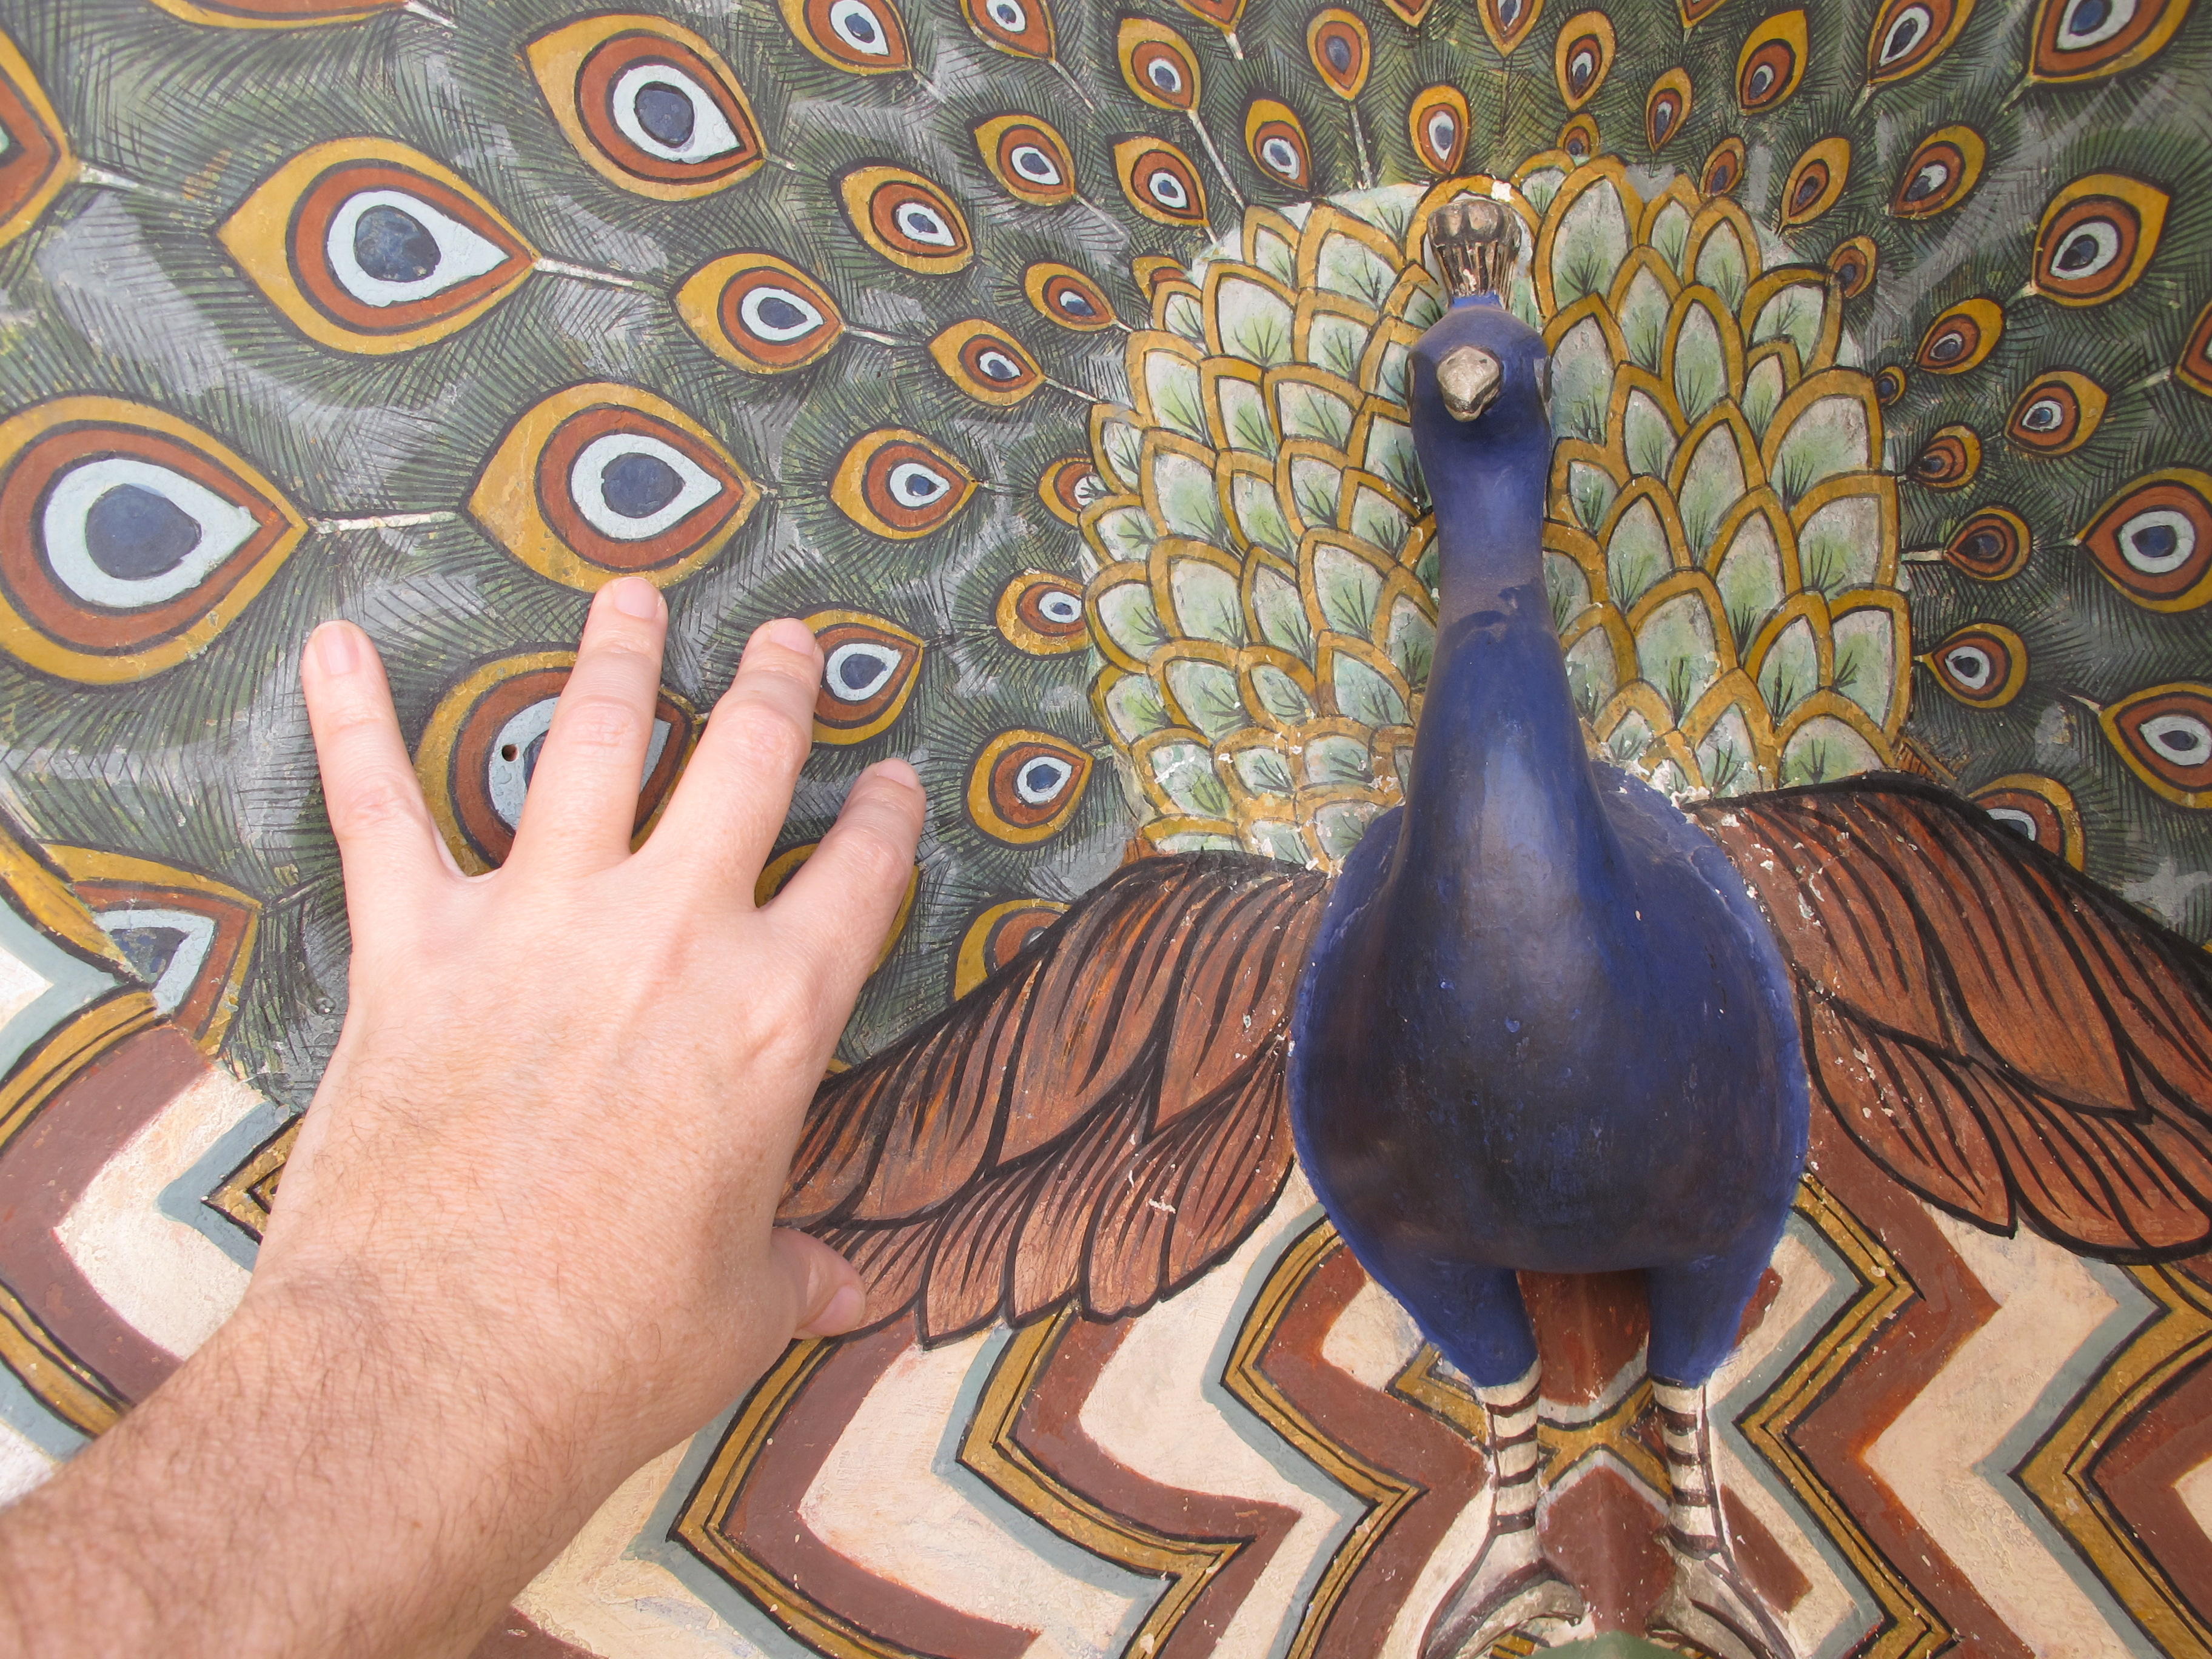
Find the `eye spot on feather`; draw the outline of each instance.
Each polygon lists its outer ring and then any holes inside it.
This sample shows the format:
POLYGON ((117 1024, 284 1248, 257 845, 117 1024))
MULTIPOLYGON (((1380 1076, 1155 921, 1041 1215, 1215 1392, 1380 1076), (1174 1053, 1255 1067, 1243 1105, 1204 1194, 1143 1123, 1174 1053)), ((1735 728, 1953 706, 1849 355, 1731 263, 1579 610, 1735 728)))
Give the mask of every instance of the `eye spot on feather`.
POLYGON ((1895 404, 1905 394, 1909 384, 1909 378, 1903 368, 1894 365, 1888 365, 1878 371, 1874 378, 1876 398, 1879 405, 1887 407, 1895 404))
POLYGON ((1917 367, 1935 374, 1954 374, 1974 368, 1985 361, 2002 338, 2005 318, 2002 307, 1985 298, 1965 301, 1945 310, 1929 323, 1913 360, 1917 367))
POLYGON ((76 171, 65 133, 56 112, 26 60, 4 35, 0 35, 0 247, 33 226, 76 171))
POLYGON ((538 254, 491 205, 450 169, 405 147, 379 140, 348 139, 317 145, 286 162, 251 193, 218 232, 232 257, 289 319, 317 343, 352 354, 384 355, 416 349, 457 332, 514 291, 533 270, 538 254))
POLYGON ((1838 244, 1828 255, 1827 268, 1835 279, 1844 299, 1856 299, 1872 285, 1879 266, 1879 247, 1870 237, 1859 234, 1838 244))
POLYGON ((1554 48, 1554 77, 1563 101, 1570 112, 1580 111, 1595 94, 1608 76, 1615 55, 1616 38, 1613 22, 1602 11, 1589 10, 1574 15, 1562 25, 1554 48))
POLYGON ((1949 425, 1938 428, 1910 465, 1909 473, 1914 481, 1931 489, 1946 490, 1965 487, 1978 474, 1982 459, 1982 447, 1978 434, 1964 425, 1949 425))
POLYGON ((1996 822, 2079 870, 2084 864, 2086 850, 2082 818, 2072 792, 2057 780, 2039 774, 2014 774, 1994 780, 1969 797, 1996 822))
POLYGON ((1060 326, 1080 332, 1093 332, 1113 327, 1118 319, 1114 306, 1099 285, 1072 265, 1041 261, 1026 268, 1023 278, 1024 294, 1037 313, 1060 326))
POLYGON ((994 407, 1009 407, 1022 402, 1045 383, 1039 366, 1024 347, 991 324, 979 319, 969 319, 951 325, 930 340, 928 349, 933 360, 954 386, 970 398, 994 407))
POLYGON ((1902 80, 1927 68, 1954 43, 1972 5, 1970 0, 1888 0, 1877 14, 1868 39, 1867 84, 1875 88, 1902 80))
POLYGON ((850 73, 873 75, 899 72, 912 68, 907 31, 894 0, 778 0, 786 25, 799 44, 822 62, 850 73))
POLYGON ((2146 62, 2165 48, 2190 13, 2188 0, 2041 0, 2033 33, 2033 42, 2028 68, 2032 81, 2077 82, 2118 74, 2146 62))
POLYGON ((1081 650, 1090 643, 1091 635, 1081 588, 1050 574, 1032 571, 1020 574, 1002 590, 995 611, 1000 634, 1016 648, 1033 656, 1054 656, 1081 650))
POLYGON ((1808 40, 1807 17, 1803 10, 1794 10, 1765 20, 1748 34, 1738 57, 1735 83, 1739 105, 1747 114, 1762 113, 1775 107, 1796 92, 1805 71, 1808 40))
POLYGON ((1746 165, 1747 153, 1741 138, 1731 136, 1721 141, 1708 155, 1700 174, 1700 190, 1708 198, 1725 196, 1732 193, 1741 179, 1746 165))
POLYGON ((945 275, 964 269, 974 258, 974 246, 966 218, 945 191, 917 172, 879 163, 860 167, 847 173, 840 181, 841 196, 849 223, 865 243, 890 263, 919 274, 945 275))
POLYGON ((1692 106, 1692 85, 1686 70, 1677 68, 1666 71, 1655 81, 1647 95, 1645 106, 1645 130, 1648 144, 1655 153, 1662 149, 1679 134, 1692 106))
POLYGON ((1415 96, 1408 113, 1408 130, 1415 152, 1424 167, 1440 176, 1449 176, 1457 172, 1464 155, 1471 114, 1465 97, 1455 87, 1441 84, 1426 88, 1415 96))
POLYGON ((1090 755, 1069 742, 1045 732, 1018 729, 1000 733, 980 752, 970 769, 968 804, 971 819, 988 836, 1013 844, 1034 844, 1064 829, 1081 801, 1094 764, 1090 755))
POLYGON ((677 295, 677 313, 691 332, 722 361, 749 374, 772 374, 801 368, 819 359, 836 344, 844 330, 841 313, 826 290, 805 271, 773 254, 750 251, 717 258, 686 279, 677 295))
POLYGON ((1785 228, 1796 228, 1814 222, 1832 207, 1843 191, 1849 178, 1853 149, 1848 139, 1836 137, 1822 139, 1808 149, 1796 162, 1783 188, 1781 220, 1785 228))
POLYGON ((1942 688, 1959 701, 1978 708, 1996 708, 2012 702, 2024 683, 2027 666, 2027 648, 2015 632, 1996 623, 1976 623, 1956 630, 1921 659, 1931 668, 1942 688))
POLYGON ((913 539, 939 530, 966 506, 977 488, 974 475, 955 458, 920 433, 902 428, 881 428, 861 436, 842 458, 830 485, 832 501, 850 520, 872 533, 896 539, 913 539))
POLYGON ((1116 174, 1126 198, 1139 214, 1156 222, 1178 227, 1203 227, 1207 222, 1204 189, 1188 157, 1175 146, 1159 139, 1144 137, 1123 140, 1115 149, 1116 174))
POLYGON ((1295 188, 1307 186, 1312 177, 1307 137, 1297 115, 1286 105, 1272 99, 1254 99, 1247 109, 1243 125, 1248 152, 1260 169, 1282 184, 1295 188))
POLYGON ((1055 28, 1048 0, 962 0, 962 13, 971 28, 989 45, 1013 55, 1035 59, 1050 59, 1055 49, 1055 28))
MULTIPOLYGON (((538 762, 575 658, 571 652, 542 652, 501 659, 469 671, 442 696, 433 712, 416 757, 416 773, 433 816, 462 869, 474 874, 500 865, 510 852, 538 762)), ((642 839, 665 805, 699 731, 699 718, 688 703, 664 689, 657 700, 633 827, 633 845, 642 839)))
POLYGON ((1017 198, 1039 205, 1060 205, 1075 198, 1074 165, 1066 141, 1055 129, 1038 118, 1023 113, 1006 113, 977 123, 973 131, 980 157, 1000 185, 1017 198))
POLYGON ((1308 23, 1306 40, 1309 58, 1319 76, 1334 94, 1346 100, 1356 99, 1364 88, 1371 66, 1371 43, 1366 23, 1354 13, 1341 8, 1328 8, 1315 13, 1308 23))
POLYGON ((2100 726, 2132 772, 2154 792, 2176 804, 2200 809, 2212 808, 2212 688, 2195 682, 2179 682, 2140 690, 2103 710, 2100 726))
POLYGON ((1902 165, 1889 204, 1892 216, 1909 220, 1928 219, 1958 206, 1976 186, 1986 161, 1987 149, 1984 140, 1971 126, 1955 125, 1942 128, 1925 137, 1902 165))
POLYGON ((2102 574, 2136 604, 2166 613, 2194 609, 2212 599, 2212 473, 2178 467, 2152 473, 2135 481, 2103 506, 2080 538, 2102 574))
POLYGON ((1156 107, 1180 112, 1195 108, 1201 93, 1200 69, 1190 45, 1176 30, 1147 19, 1125 15, 1120 23, 1116 39, 1116 55, 1125 82, 1140 100, 1156 107))
POLYGON ((816 741, 836 746, 866 741, 888 729, 905 710, 917 683, 926 648, 921 638, 880 616, 849 610, 827 610, 805 617, 824 655, 823 682, 817 694, 814 715, 816 741))
POLYGON ((704 40, 672 23, 640 15, 620 14, 580 20, 548 32, 530 43, 524 53, 557 123, 582 158, 604 177, 627 191, 662 199, 689 199, 717 191, 757 172, 767 157, 749 102, 732 70, 704 40))
POLYGON ((954 993, 956 999, 965 995, 990 975, 1010 963, 1031 941, 1057 923, 1069 907, 1063 903, 1036 899, 1014 899, 994 904, 979 914, 967 928, 956 959, 954 993))
MULTIPOLYGON (((1526 38, 1537 22, 1541 0, 1477 0, 1477 15, 1500 56, 1510 56, 1526 38)), ((1714 0, 1700 0, 1700 3, 1712 3, 1714 0)))
POLYGON ((2033 545, 2028 526, 2017 514, 2002 506, 1980 508, 1954 532, 1943 549, 1945 560, 1962 573, 1982 581, 2008 580, 2024 568, 2033 545))
POLYGON ((691 574, 721 550, 757 507, 760 490, 720 441, 683 410, 641 388, 603 383, 569 388, 542 401, 517 419, 483 470, 470 501, 471 514, 493 539, 540 574, 588 592, 622 574, 641 574, 664 587, 691 574))
POLYGON ((0 643, 32 665, 72 680, 111 684, 141 679, 180 662, 218 635, 267 583, 306 533, 306 522, 270 482, 210 434, 156 410, 112 398, 70 397, 33 406, 0 422, 0 643))
POLYGON ((2170 200, 2166 191, 2141 180, 2115 173, 2090 175, 2067 185, 2051 200, 2039 224, 2030 283, 2036 292, 2059 304, 2075 306, 2100 305, 2130 289, 2141 276, 2157 247, 2170 200))
POLYGON ((1564 125, 1556 141, 1556 147, 1577 161, 1585 161, 1600 151, 1601 143, 1595 123, 1587 115, 1576 115, 1564 125))
POLYGON ((2102 388, 2085 376, 2069 370, 2047 372, 2030 383, 2016 398, 2007 422, 2006 434, 2014 444, 2033 455, 2053 456, 2068 453, 2085 442, 2099 428, 2108 400, 2102 388))

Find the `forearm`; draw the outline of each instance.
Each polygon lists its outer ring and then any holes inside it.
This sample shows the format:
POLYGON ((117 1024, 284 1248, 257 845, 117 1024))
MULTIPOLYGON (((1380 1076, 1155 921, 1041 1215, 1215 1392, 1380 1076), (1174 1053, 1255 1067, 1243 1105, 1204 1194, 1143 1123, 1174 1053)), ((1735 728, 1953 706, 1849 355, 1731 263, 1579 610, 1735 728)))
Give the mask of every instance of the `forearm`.
POLYGON ((0 1650, 27 1656, 162 1653, 173 1658, 466 1654, 505 1604, 587 1517, 605 1474, 579 1470, 548 1449, 543 1431, 496 1400, 462 1400, 438 1384, 437 1355, 390 1351, 420 1339, 381 1328, 381 1321, 288 1314, 250 1299, 246 1309, 147 1402, 43 1487, 0 1515, 0 1650))

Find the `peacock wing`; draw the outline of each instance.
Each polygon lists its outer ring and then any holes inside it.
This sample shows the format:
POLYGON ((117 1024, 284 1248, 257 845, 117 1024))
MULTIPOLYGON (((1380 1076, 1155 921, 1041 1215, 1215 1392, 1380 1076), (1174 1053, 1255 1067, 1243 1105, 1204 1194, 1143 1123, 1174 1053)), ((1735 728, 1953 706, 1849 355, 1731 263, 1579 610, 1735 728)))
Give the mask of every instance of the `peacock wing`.
POLYGON ((1795 975, 1813 1087, 1865 1151, 1923 1198, 1997 1232, 2021 1222, 2084 1253, 2118 1261, 2171 1257, 2202 1249, 2212 1235, 2212 970, 2202 951, 1980 810, 1912 779, 1887 775, 1692 806, 1691 815, 1729 855, 1773 927, 1795 975))
POLYGON ((845 1250, 870 1286, 870 1317, 880 1323, 913 1307, 923 1340, 949 1340, 1000 1318, 1023 1321, 1075 1297, 1097 1317, 1136 1311, 1189 1282, 1235 1246, 1279 1193, 1292 1159, 1284 1082, 1293 995, 1328 885, 1324 875, 1241 854, 1212 853, 1142 859, 1124 867, 964 998, 865 1063, 826 1081, 811 1108, 781 1215, 845 1250))

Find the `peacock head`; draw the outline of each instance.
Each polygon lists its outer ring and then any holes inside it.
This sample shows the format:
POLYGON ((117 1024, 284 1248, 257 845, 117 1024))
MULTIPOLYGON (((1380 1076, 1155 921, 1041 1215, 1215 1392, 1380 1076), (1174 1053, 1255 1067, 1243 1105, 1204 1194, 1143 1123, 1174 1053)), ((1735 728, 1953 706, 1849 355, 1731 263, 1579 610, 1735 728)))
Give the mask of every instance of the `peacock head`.
POLYGON ((1428 413, 1431 441, 1451 441, 1432 417, 1439 412, 1459 428, 1459 442, 1488 447, 1503 440, 1527 440, 1548 435, 1549 361, 1541 336, 1505 310, 1503 295, 1516 266, 1521 243, 1520 221, 1510 208, 1489 198, 1462 196, 1438 209, 1429 223, 1431 246, 1454 302, 1417 345, 1414 356, 1434 399, 1416 393, 1416 429, 1428 413))

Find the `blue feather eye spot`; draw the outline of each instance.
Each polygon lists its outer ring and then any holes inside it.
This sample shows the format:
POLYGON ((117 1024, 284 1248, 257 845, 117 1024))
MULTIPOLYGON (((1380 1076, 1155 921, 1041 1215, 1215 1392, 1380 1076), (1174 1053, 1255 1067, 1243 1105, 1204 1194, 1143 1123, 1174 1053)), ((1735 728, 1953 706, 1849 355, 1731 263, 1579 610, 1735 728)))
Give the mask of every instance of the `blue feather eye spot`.
POLYGON ((1045 383, 1041 368, 1027 351, 1012 338, 982 319, 970 319, 948 325, 928 343, 928 351, 941 370, 966 395, 993 406, 1008 407, 1024 400, 1045 383))
POLYGON ((1677 136, 1692 104, 1693 88, 1687 73, 1679 67, 1667 71, 1656 80, 1647 95, 1645 106, 1646 137, 1650 149, 1656 152, 1677 136))
POLYGON ((938 501, 954 487, 951 479, 926 463, 908 460, 891 467, 887 475, 887 489, 894 501, 913 511, 923 508, 938 501))
POLYGON ((2106 737, 2136 777, 2160 795, 2179 805, 2201 809, 2212 805, 2212 689, 2199 683, 2179 682, 2136 691, 2101 712, 2099 721, 2106 737))
POLYGON ((896 539, 911 539, 929 534, 944 526, 969 503, 977 485, 975 477, 958 460, 920 433, 902 428, 883 428, 861 436, 842 459, 831 484, 831 500, 850 520, 872 533, 896 539))
POLYGON ((305 532, 305 523, 266 481, 206 434, 157 411, 105 398, 73 398, 32 408, 0 424, 0 641, 32 665, 70 678, 105 683, 139 678, 183 659, 220 630, 264 585, 305 532))
MULTIPOLYGON (((433 815, 463 870, 475 874, 499 865, 508 855, 574 659, 573 653, 545 652, 498 659, 470 671, 441 697, 432 714, 416 756, 416 770, 433 815)), ((690 706, 665 690, 657 700, 633 824, 633 841, 641 838, 665 803, 696 738, 700 722, 690 706)))
POLYGON ((1080 332, 1093 332, 1112 326, 1117 319, 1113 305, 1097 284, 1073 267, 1050 262, 1040 262, 1029 267, 1024 273, 1024 291, 1038 313, 1061 326, 1080 332))
POLYGON ((922 274, 945 275, 966 268, 975 253, 966 218, 945 191, 921 175, 903 168, 882 164, 862 166, 846 174, 840 183, 841 195, 852 228, 876 252, 900 267, 922 274))
POLYGON ((1081 649, 1089 643, 1090 635, 1082 590, 1062 578, 1034 570, 1017 576, 1001 593, 996 611, 1000 634, 1017 648, 1030 655, 1050 656, 1081 649))
POLYGON ((1014 55, 1034 59, 1049 59, 1054 52, 1054 31, 1048 0, 961 0, 963 13, 970 27, 990 46, 1014 55))
POLYGON ((858 611, 823 611, 806 619, 825 658, 823 684, 816 700, 814 716, 816 740, 834 744, 851 744, 880 734, 902 714, 914 690, 926 648, 921 638, 883 617, 858 611))
POLYGON ((833 67, 853 74, 876 75, 902 71, 912 67, 907 33, 893 0, 778 0, 785 21, 795 39, 817 58, 833 67))
POLYGON ((752 374, 774 374, 800 368, 818 359, 836 344, 842 331, 842 316, 829 294, 805 273, 777 257, 760 252, 725 255, 688 277, 677 295, 678 313, 702 343, 731 365, 752 374))
POLYGON ((1296 112, 1279 100, 1255 97, 1248 106, 1243 122, 1247 151, 1261 170, 1293 189, 1306 187, 1312 173, 1305 131, 1296 112))
POLYGON ((1867 83, 1871 88, 1911 77, 1934 62, 1954 43, 1971 7, 1971 0, 1889 0, 1877 14, 1868 40, 1867 83))
POLYGON ((1365 84, 1371 65, 1370 38, 1365 23, 1356 14, 1340 8, 1332 8, 1318 12, 1309 21, 1306 42, 1310 62, 1325 84, 1339 96, 1347 100, 1357 98, 1365 84))
POLYGON ((1575 15, 1561 26, 1554 47, 1554 78, 1568 111, 1578 112, 1597 94, 1608 75, 1615 57, 1616 36, 1612 21, 1601 10, 1589 10, 1575 15))
POLYGON ((1943 550, 1945 561, 1965 574, 1982 581, 2008 580, 2024 568, 2031 551, 2032 539, 2028 526, 2017 514, 2003 507, 1990 507, 1976 512, 1954 533, 1943 550))
POLYGON ((1073 198, 1073 164, 1064 139, 1047 123, 1026 114, 1011 113, 991 118, 976 125, 974 133, 980 156, 1000 185, 1016 198, 1040 205, 1058 205, 1073 198))
POLYGON ((2141 276, 2156 250, 2170 203, 2168 193, 2157 186, 2123 173, 2103 173, 2079 179, 2056 194, 2045 209, 2038 229, 2031 285, 2037 293, 2062 305, 2084 306, 2105 303, 2129 289, 2141 276))
POLYGON ((2133 601, 2148 609, 2169 613, 2194 609, 2212 599, 2212 477, 2194 469, 2176 467, 2139 477, 2102 508, 2079 539, 2102 574, 2133 601))
POLYGON ((2015 632, 1995 623, 1977 623, 1960 629, 1946 639, 1925 659, 1943 689, 1959 701, 1975 708, 1991 708, 2005 706, 2016 696, 2025 681, 2027 664, 2026 647, 2015 632))
POLYGON ((1890 21, 1877 49, 1877 63, 1885 69, 1904 59, 1930 33, 1931 20, 1924 4, 1908 4, 1890 21))
POLYGON ((2145 720, 2138 729, 2145 744, 2177 768, 2195 769, 2212 764, 2212 724, 2191 714, 2170 714, 2145 720))
POLYGON ((2048 82, 2076 82, 2111 76, 2140 65, 2162 52, 2191 13, 2189 0, 2040 0, 2033 31, 2034 43, 2028 65, 2031 80, 2048 82))
POLYGON ((2064 5, 2057 32, 2057 44, 2061 51, 2077 52, 2096 46, 2113 37, 2132 20, 2136 9, 2133 0, 2071 0, 2064 5))
POLYGON ((629 191, 665 199, 691 199, 726 187, 756 172, 766 159, 765 147, 744 91, 726 63, 700 37, 670 22, 645 16, 617 15, 583 19, 550 31, 528 45, 525 54, 558 124, 585 161, 611 182, 629 191))
POLYGON ((1794 95, 1803 78, 1808 55, 1808 29, 1806 12, 1795 10, 1768 18, 1748 34, 1740 52, 1736 68, 1736 89, 1740 106, 1747 113, 1765 112, 1794 95))
POLYGON ((1030 844, 1046 839, 1066 826, 1082 799, 1094 765, 1090 754, 1052 733, 1032 730, 1014 730, 1000 734, 986 745, 971 767, 967 799, 971 818, 984 833, 1012 844, 1030 844))

